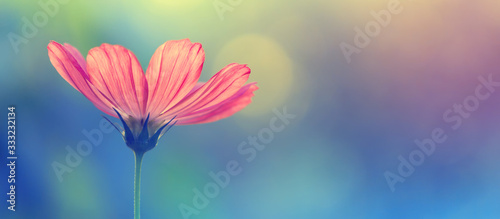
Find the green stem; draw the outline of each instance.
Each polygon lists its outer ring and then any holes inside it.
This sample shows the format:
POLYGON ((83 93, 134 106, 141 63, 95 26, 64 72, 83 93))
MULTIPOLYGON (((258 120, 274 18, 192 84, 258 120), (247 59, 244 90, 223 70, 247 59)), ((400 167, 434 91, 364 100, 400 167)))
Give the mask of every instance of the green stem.
POLYGON ((142 160, 144 153, 145 152, 134 152, 135 158, 135 172, 134 191, 134 219, 140 219, 140 188, 141 168, 142 160))

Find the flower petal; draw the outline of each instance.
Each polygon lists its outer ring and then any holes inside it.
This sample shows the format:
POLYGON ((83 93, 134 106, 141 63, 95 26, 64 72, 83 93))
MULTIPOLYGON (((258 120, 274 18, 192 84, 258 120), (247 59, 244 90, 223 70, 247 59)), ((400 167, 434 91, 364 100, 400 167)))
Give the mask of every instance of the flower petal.
POLYGON ((224 101, 237 93, 248 79, 251 69, 244 65, 233 63, 225 67, 211 78, 209 81, 202 85, 197 89, 191 92, 176 105, 167 111, 164 111, 160 118, 166 119, 176 115, 186 115, 190 113, 202 110, 218 104, 224 101))
POLYGON ((149 90, 147 111, 150 113, 152 118, 157 117, 162 112, 173 106, 183 99, 192 89, 198 80, 202 69, 205 57, 204 51, 200 43, 191 43, 189 39, 175 41, 169 41, 160 46, 156 51, 152 57, 148 68, 146 74, 149 90))
POLYGON ((87 65, 90 81, 94 86, 116 106, 117 110, 138 119, 145 117, 145 112, 147 100, 147 82, 141 66, 134 54, 122 46, 116 45, 102 44, 100 47, 96 47, 90 50, 87 59, 87 65))
POLYGON ((81 93, 95 105, 100 110, 112 116, 116 116, 113 110, 114 105, 109 102, 89 82, 89 78, 85 68, 86 63, 81 54, 75 48, 68 44, 62 45, 52 40, 48 45, 48 54, 51 62, 61 76, 72 86, 81 93))
POLYGON ((199 110, 186 115, 182 115, 177 118, 177 125, 185 125, 205 123, 213 122, 222 119, 226 118, 230 116, 244 108, 251 103, 251 99, 254 95, 254 91, 258 89, 256 83, 252 83, 244 86, 235 94, 229 98, 217 104, 210 107, 199 110))
POLYGON ((76 48, 71 45, 67 43, 64 43, 64 47, 76 60, 82 69, 84 70, 86 76, 87 74, 88 76, 86 68, 86 63, 85 59, 82 55, 76 48))

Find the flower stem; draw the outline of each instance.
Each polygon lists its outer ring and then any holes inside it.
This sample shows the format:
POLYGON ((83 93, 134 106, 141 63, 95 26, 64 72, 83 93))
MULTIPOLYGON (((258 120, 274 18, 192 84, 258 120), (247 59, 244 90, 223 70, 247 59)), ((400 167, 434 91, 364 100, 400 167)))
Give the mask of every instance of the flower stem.
POLYGON ((143 159, 144 152, 135 152, 134 150, 135 162, 135 172, 134 191, 134 219, 140 219, 140 185, 141 171, 142 157, 143 159))

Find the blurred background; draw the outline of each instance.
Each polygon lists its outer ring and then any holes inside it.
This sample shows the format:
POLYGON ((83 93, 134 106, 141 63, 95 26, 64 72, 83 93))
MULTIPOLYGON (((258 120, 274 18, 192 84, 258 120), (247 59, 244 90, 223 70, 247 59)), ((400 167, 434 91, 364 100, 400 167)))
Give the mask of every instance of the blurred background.
POLYGON ((246 63, 253 70, 249 81, 257 81, 260 88, 249 107, 229 118, 210 124, 173 127, 160 141, 157 147, 146 154, 143 163, 141 205, 143 218, 275 219, 390 218, 500 218, 500 122, 500 91, 483 87, 481 92, 490 94, 484 101, 474 98, 481 77, 500 82, 500 2, 492 0, 473 1, 457 0, 418 1, 400 0, 334 0, 298 1, 272 0, 96 1, 59 0, 17 1, 0 0, 0 60, 1 140, 0 190, 3 201, 0 218, 86 219, 133 218, 133 154, 125 145, 118 132, 101 132, 102 113, 58 74, 49 61, 46 47, 50 40, 72 44, 85 56, 90 49, 103 43, 120 44, 133 51, 145 70, 153 53, 164 41, 188 38, 203 45, 206 55, 201 80, 205 81, 230 62, 246 63), (17 165, 16 170, 16 213, 7 209, 7 107, 16 106, 17 165), (213 180, 208 173, 223 171, 230 160, 238 162, 243 171, 231 178, 227 187, 220 189, 202 210, 193 206, 194 189, 202 189, 213 180), (410 154, 422 154, 414 141, 431 138, 434 129, 442 129, 447 139, 437 145, 434 152, 420 159, 409 176, 400 176, 401 159, 410 160, 410 154), (67 148, 76 149, 79 142, 88 140, 83 131, 97 130, 102 133, 102 141, 73 168, 66 163, 67 148), (250 161, 238 151, 238 145, 259 134, 265 136, 265 147, 250 161), (297 116, 270 138, 263 134, 276 115, 272 110, 284 111, 297 116), (66 166, 72 171, 63 173, 61 181, 53 167, 55 162, 66 166), (179 208, 183 204, 194 209, 191 217, 184 217, 179 208), (469 110, 460 115, 454 106, 465 102, 469 110), (450 110, 454 119, 447 121, 442 114, 450 110), (399 177, 386 179, 387 171, 399 177), (341 48, 350 48, 351 54, 346 55, 341 48))

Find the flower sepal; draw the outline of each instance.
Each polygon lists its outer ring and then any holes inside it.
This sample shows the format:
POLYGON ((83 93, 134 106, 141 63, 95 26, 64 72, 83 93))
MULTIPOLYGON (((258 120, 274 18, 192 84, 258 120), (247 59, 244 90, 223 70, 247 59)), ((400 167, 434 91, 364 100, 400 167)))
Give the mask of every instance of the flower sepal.
POLYGON ((144 153, 154 148, 157 144, 160 137, 165 133, 172 127, 174 126, 176 122, 172 123, 175 118, 173 118, 164 125, 159 128, 150 136, 148 130, 149 114, 146 119, 143 123, 140 134, 134 133, 122 116, 116 109, 114 109, 116 113, 121 121, 123 125, 123 130, 119 129, 117 125, 116 125, 107 118, 103 117, 109 122, 119 131, 123 138, 127 146, 137 153, 144 153))

